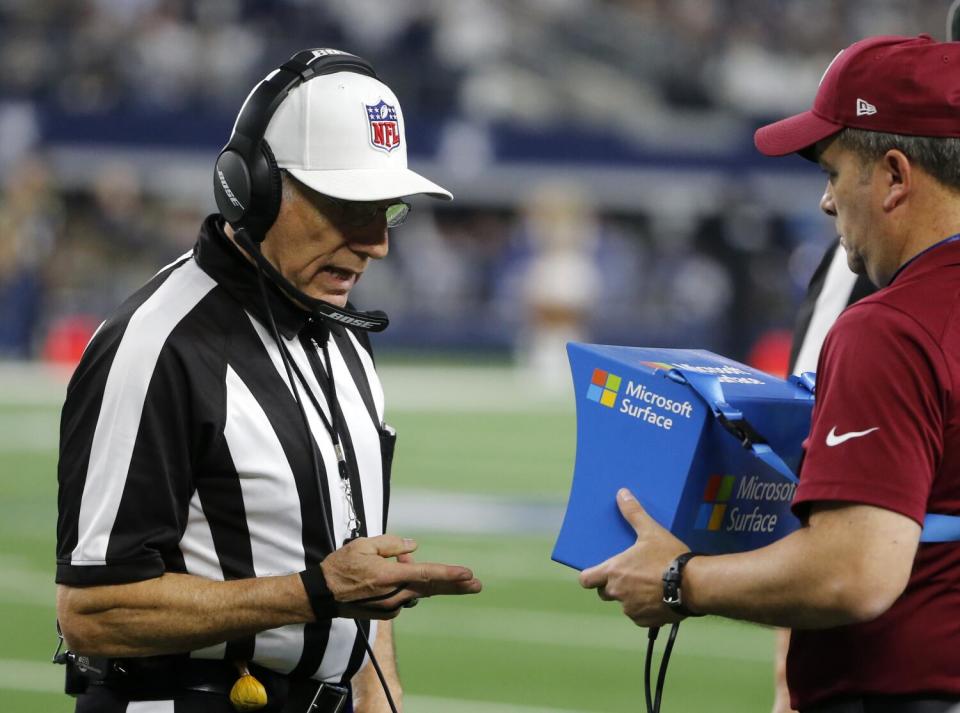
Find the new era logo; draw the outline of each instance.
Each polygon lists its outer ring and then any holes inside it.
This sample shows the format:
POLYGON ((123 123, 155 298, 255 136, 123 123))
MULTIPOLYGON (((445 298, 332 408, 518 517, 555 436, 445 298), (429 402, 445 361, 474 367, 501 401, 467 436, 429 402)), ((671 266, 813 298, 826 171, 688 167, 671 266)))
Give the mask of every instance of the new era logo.
POLYGON ((600 369, 595 369, 592 376, 590 385, 588 389, 587 398, 609 408, 613 408, 615 404, 617 393, 621 385, 622 381, 621 377, 610 373, 600 369))
POLYGON ((860 98, 856 99, 856 112, 857 116, 864 116, 873 115, 877 113, 876 107, 868 102, 860 98))

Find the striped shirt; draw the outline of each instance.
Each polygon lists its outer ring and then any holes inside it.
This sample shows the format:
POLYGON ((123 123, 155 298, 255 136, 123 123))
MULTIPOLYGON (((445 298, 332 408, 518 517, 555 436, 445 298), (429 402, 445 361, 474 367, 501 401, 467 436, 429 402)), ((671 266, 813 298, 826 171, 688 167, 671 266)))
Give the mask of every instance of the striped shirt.
POLYGON ((848 267, 845 251, 836 240, 828 248, 811 278, 805 297, 798 311, 793 337, 789 370, 793 374, 816 371, 820 351, 827 333, 841 312, 850 305, 877 290, 865 275, 856 275, 848 267))
MULTIPOLYGON (((347 460, 361 536, 382 535, 386 522, 394 435, 383 422, 384 398, 366 335, 315 321, 268 284, 268 298, 285 346, 299 375, 293 376, 311 427, 309 437, 268 324, 254 269, 224 234, 219 216, 207 218, 194 250, 156 275, 106 320, 89 344, 69 384, 61 421, 57 582, 65 585, 116 584, 155 578, 166 572, 188 573, 217 581, 294 573, 318 564, 331 550, 323 517, 331 524, 337 547, 348 537, 347 501, 328 427, 331 420, 328 376, 320 346, 327 342, 335 386, 340 438, 347 460), (318 483, 309 449, 315 448, 321 476, 318 483)), ((364 648, 353 620, 338 619, 278 628, 190 653, 192 657, 253 661, 279 672, 331 681, 348 681, 364 663, 364 648)), ((376 623, 360 622, 375 637, 376 623)))

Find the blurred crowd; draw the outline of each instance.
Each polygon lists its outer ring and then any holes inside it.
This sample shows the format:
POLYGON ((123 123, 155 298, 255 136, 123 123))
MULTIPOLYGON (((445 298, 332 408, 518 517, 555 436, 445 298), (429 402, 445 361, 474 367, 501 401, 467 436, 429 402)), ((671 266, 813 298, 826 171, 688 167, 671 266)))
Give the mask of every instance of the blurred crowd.
MULTIPOLYGON (((729 141, 729 126, 748 131, 763 117, 778 116, 806 106, 824 69, 839 48, 866 34, 927 32, 943 37, 946 0, 605 0, 0 0, 0 283, 0 357, 72 358, 96 324, 131 290, 192 245, 207 202, 182 198, 207 186, 148 184, 134 144, 82 155, 65 181, 38 116, 47 110, 61 116, 58 140, 70 143, 70 116, 116 121, 117 111, 211 117, 228 127, 241 98, 265 70, 297 49, 320 45, 345 47, 386 68, 411 125, 577 127, 694 152, 729 141)), ((703 346, 745 359, 754 345, 780 340, 830 233, 808 211, 780 212, 731 192, 715 205, 690 212, 599 201, 582 182, 545 178, 510 198, 472 195, 467 185, 453 205, 419 205, 393 241, 393 254, 357 288, 356 301, 365 309, 388 305, 395 326, 380 340, 385 346, 510 351, 540 373, 564 371, 562 344, 569 339, 666 346, 703 346)), ((474 134, 455 134, 463 149, 474 134)), ((669 163, 644 168, 669 172, 669 163)))
MULTIPOLYGON (((563 369, 564 343, 570 339, 671 346, 706 346, 741 356, 763 331, 788 325, 796 302, 823 246, 809 225, 753 211, 748 205, 729 205, 723 214, 683 217, 596 210, 586 185, 549 179, 512 205, 477 207, 419 201, 406 224, 394 231, 389 259, 372 266, 353 295, 361 308, 387 307, 395 325, 377 340, 389 348, 511 351, 539 372, 552 375, 563 369)), ((30 155, 8 174, 0 204, 0 355, 12 357, 44 356, 55 359, 66 348, 65 359, 85 342, 80 328, 90 329, 137 286, 193 245, 203 214, 196 208, 149 195, 139 189, 135 173, 122 164, 106 164, 89 190, 58 190, 42 157, 30 155)))
POLYGON ((946 3, 942 0, 856 0, 490 0, 66 0, 3 0, 0 4, 0 66, 17 70, 0 73, 0 94, 49 100, 75 112, 98 112, 123 103, 149 107, 234 110, 236 95, 256 81, 262 67, 300 47, 323 45, 348 47, 390 70, 397 92, 414 112, 542 121, 630 121, 637 100, 642 98, 647 114, 671 110, 730 111, 743 115, 790 110, 818 80, 827 61, 852 38, 872 34, 944 33, 946 3))

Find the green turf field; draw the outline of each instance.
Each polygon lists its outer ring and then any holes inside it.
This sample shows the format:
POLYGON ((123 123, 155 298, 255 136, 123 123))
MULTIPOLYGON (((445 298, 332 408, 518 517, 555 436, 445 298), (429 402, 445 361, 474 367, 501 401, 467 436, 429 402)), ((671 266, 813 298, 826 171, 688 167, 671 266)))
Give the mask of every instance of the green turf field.
MULTIPOLYGON (((630 712, 643 710, 642 672, 646 635, 621 615, 618 608, 579 588, 573 571, 549 561, 552 533, 480 535, 413 527, 400 534, 418 536, 422 558, 469 564, 484 582, 485 592, 475 597, 425 601, 396 620, 399 656, 408 713, 540 713, 545 711, 630 712)), ((530 399, 502 369, 462 371, 447 368, 438 387, 436 375, 405 369, 399 374, 385 374, 388 394, 397 394, 388 416, 400 433, 394 476, 396 493, 435 491, 555 500, 565 495, 573 462, 573 415, 561 399, 530 399), (423 397, 430 383, 438 393, 423 397)), ((0 375, 0 604, 0 696, 4 710, 51 713, 72 710, 70 700, 57 693, 63 672, 47 663, 55 645, 53 565, 56 512, 55 449, 58 406, 50 398, 24 399, 37 390, 24 387, 22 380, 0 375)), ((770 710, 772 633, 759 628, 707 618, 683 625, 669 673, 663 709, 666 713, 750 713, 770 710)))

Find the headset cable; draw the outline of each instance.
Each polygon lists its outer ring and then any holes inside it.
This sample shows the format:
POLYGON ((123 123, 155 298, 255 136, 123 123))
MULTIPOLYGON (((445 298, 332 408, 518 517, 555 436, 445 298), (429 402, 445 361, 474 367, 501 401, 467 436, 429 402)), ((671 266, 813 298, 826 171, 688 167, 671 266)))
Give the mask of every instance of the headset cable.
POLYGON ((660 627, 649 627, 648 632, 648 642, 644 668, 644 676, 645 698, 647 713, 659 713, 668 665, 679 629, 680 621, 672 625, 665 649, 659 666, 655 693, 651 694, 651 672, 653 655, 656 641, 660 627))

